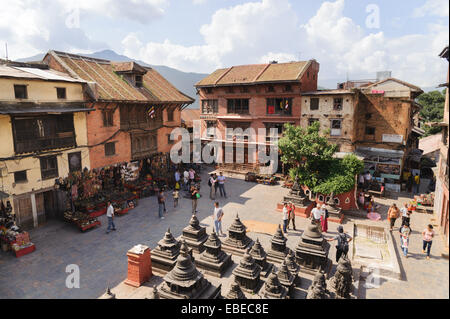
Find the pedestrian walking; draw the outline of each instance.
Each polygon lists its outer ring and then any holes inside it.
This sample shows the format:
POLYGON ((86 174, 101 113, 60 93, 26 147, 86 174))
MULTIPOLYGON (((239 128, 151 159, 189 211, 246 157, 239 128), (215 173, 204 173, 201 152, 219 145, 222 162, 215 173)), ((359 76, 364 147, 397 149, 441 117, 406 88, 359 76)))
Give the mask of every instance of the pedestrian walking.
POLYGON ((158 209, 159 217, 160 219, 164 219, 163 212, 164 214, 165 208, 165 198, 163 190, 160 190, 157 197, 158 205, 158 209))
POLYGON ((227 195, 225 189, 225 181, 226 179, 222 172, 220 172, 218 177, 217 178, 218 184, 217 182, 218 189, 219 187, 220 196, 223 197, 227 198, 227 195))
POLYGON ((325 206, 324 204, 321 208, 321 220, 320 218, 322 232, 324 232, 326 233, 328 229, 328 223, 329 213, 327 209, 326 210, 325 206))
POLYGON ((208 185, 210 188, 210 198, 211 200, 215 200, 216 190, 215 185, 217 181, 215 177, 215 174, 211 174, 209 179, 208 181, 208 185))
POLYGON ((195 173, 194 169, 190 168, 189 171, 189 181, 190 185, 195 185, 195 173))
POLYGON ((289 218, 288 203, 286 202, 285 201, 282 212, 283 216, 282 215, 283 225, 283 231, 286 235, 287 233, 287 228, 289 220, 289 218))
POLYGON ((114 219, 114 208, 111 202, 109 200, 107 203, 107 212, 108 226, 106 232, 108 235, 111 230, 115 231, 116 229, 113 219, 114 219))
POLYGON ((344 232, 343 226, 339 226, 337 229, 339 234, 332 238, 326 240, 329 242, 337 240, 336 251, 336 263, 339 262, 340 258, 343 254, 346 258, 349 250, 349 244, 352 240, 354 238, 348 234, 344 232))
POLYGON ((189 191, 189 173, 185 168, 183 175, 183 179, 184 187, 185 191, 189 191))
POLYGON ((409 226, 410 222, 410 215, 412 214, 412 210, 409 210, 408 208, 408 204, 406 203, 405 202, 404 207, 401 208, 400 211, 402 218, 402 224, 403 226, 406 222, 409 226))
POLYGON ((222 230, 222 219, 224 215, 223 209, 219 207, 219 203, 215 201, 213 215, 213 219, 215 227, 215 232, 220 236, 225 236, 222 230))
POLYGON ((191 193, 192 207, 192 213, 193 215, 197 213, 197 201, 200 196, 200 195, 197 190, 194 186, 191 186, 190 193, 191 193))
POLYGON ((178 182, 178 184, 180 183, 181 175, 179 171, 180 170, 176 170, 174 175, 175 179, 175 186, 178 182))
POLYGON ((178 206, 179 192, 176 188, 173 193, 173 197, 174 207, 175 208, 178 206))
POLYGON ((395 223, 396 219, 400 216, 400 212, 398 208, 394 202, 391 207, 389 209, 387 214, 390 225, 390 230, 392 231, 395 225, 395 223))
POLYGON ((414 174, 413 189, 413 194, 419 194, 420 188, 420 176, 416 173, 414 174))
POLYGON ((431 224, 429 224, 426 229, 422 232, 423 242, 423 248, 422 252, 427 254, 426 260, 430 259, 430 253, 433 239, 435 235, 435 233, 431 224))
POLYGON ((409 172, 407 182, 407 188, 408 192, 412 192, 413 182, 414 184, 414 178, 411 172, 409 172))
POLYGON ((408 222, 405 222, 401 227, 399 231, 400 232, 400 236, 401 248, 405 257, 408 258, 409 236, 410 237, 412 231, 408 222))
POLYGON ((321 203, 317 204, 315 208, 312 209, 311 216, 312 221, 317 225, 320 225, 321 211, 321 203))
POLYGON ((296 231, 295 218, 295 204, 294 206, 292 202, 289 202, 288 207, 289 219, 287 227, 288 231, 290 229, 290 225, 292 222, 293 230, 296 231))
POLYGON ((364 180, 365 182, 364 175, 362 174, 359 175, 358 183, 358 187, 361 189, 365 188, 364 187, 364 180))

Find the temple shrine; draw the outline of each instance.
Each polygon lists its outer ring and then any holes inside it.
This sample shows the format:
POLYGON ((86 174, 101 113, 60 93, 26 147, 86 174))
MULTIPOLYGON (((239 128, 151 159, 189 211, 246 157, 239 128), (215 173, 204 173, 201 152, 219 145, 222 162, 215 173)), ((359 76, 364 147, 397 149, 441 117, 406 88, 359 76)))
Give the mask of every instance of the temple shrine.
POLYGON ((169 228, 165 234, 163 239, 159 241, 157 246, 151 253, 152 270, 160 273, 165 274, 173 268, 175 264, 180 251, 180 244, 173 236, 169 228))
POLYGON ((202 273, 198 271, 192 261, 186 242, 183 241, 178 258, 177 259, 174 268, 164 276, 164 281, 161 285, 159 291, 159 295, 161 299, 217 299, 221 297, 221 285, 218 287, 213 286, 207 279, 205 279, 202 273))
POLYGON ((234 221, 228 230, 229 235, 222 245, 222 249, 227 252, 233 254, 240 256, 244 255, 247 249, 253 245, 253 241, 247 236, 246 231, 246 226, 240 221, 238 213, 234 221))
POLYGON ((261 298, 266 299, 287 299, 288 297, 288 292, 286 288, 281 284, 276 273, 272 272, 263 286, 260 293, 261 298))
POLYGON ((236 281, 233 281, 230 287, 230 289, 225 297, 225 299, 247 299, 241 289, 239 285, 236 281))
POLYGON ((181 239, 186 241, 188 247, 192 248, 194 252, 198 253, 202 253, 204 249, 203 245, 207 241, 208 237, 206 233, 206 228, 200 226, 200 223, 195 213, 190 220, 189 225, 183 229, 181 239))
POLYGON ((284 196, 283 201, 277 205, 278 210, 282 210, 283 204, 291 202, 295 207, 295 214, 306 218, 309 217, 311 211, 313 206, 313 204, 309 199, 297 181, 295 181, 288 195, 284 196))
POLYGON ((195 263, 197 267, 201 269, 206 273, 221 278, 225 272, 233 263, 231 256, 222 251, 221 246, 221 242, 214 230, 209 236, 204 244, 205 249, 201 255, 196 259, 195 263))
POLYGON ((328 242, 323 237, 318 225, 312 222, 307 228, 302 235, 299 243, 296 248, 296 260, 298 264, 306 268, 305 270, 325 270, 329 262, 328 255, 330 246, 328 242))
POLYGON ((290 248, 288 253, 285 259, 285 264, 286 262, 287 267, 292 274, 298 274, 300 270, 300 266, 296 262, 294 253, 290 248))
POLYGON ((233 274, 237 283, 239 284, 242 290, 247 292, 254 293, 258 291, 260 284, 260 276, 261 268, 255 261, 250 254, 248 249, 238 265, 233 271, 233 274))
POLYGON ((293 292, 297 279, 297 273, 293 274, 290 272, 286 264, 285 260, 284 260, 281 265, 277 273, 278 278, 282 286, 283 285, 287 290, 289 295, 291 296, 293 292))
POLYGON ((315 276, 313 282, 309 288, 307 294, 306 299, 330 299, 330 294, 328 290, 327 291, 327 286, 325 276, 320 270, 315 276))
POLYGON ((270 261, 277 263, 282 263, 288 253, 289 249, 286 246, 287 238, 284 236, 280 225, 278 225, 278 228, 271 240, 271 247, 267 254, 267 259, 270 261))
POLYGON ((261 275, 266 278, 271 271, 274 265, 268 262, 267 261, 267 255, 264 249, 257 238, 255 242, 254 244, 250 250, 250 254, 255 261, 261 268, 261 275))
POLYGON ((344 217, 343 213, 342 212, 342 208, 339 207, 338 208, 333 199, 333 195, 332 193, 328 200, 323 207, 323 208, 327 210, 329 214, 329 221, 338 222, 336 223, 341 223, 344 217))
POLYGON ((346 256, 342 256, 339 260, 338 264, 336 268, 336 271, 332 279, 330 280, 331 286, 334 291, 336 295, 336 298, 341 299, 350 299, 353 291, 353 271, 352 266, 350 260, 346 256))

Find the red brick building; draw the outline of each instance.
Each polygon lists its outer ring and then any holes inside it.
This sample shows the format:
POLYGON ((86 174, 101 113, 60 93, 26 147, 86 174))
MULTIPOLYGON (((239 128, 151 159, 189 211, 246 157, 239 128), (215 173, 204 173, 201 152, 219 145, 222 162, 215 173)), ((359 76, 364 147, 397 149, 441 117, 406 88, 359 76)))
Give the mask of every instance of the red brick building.
POLYGON ((82 79, 88 82, 86 96, 89 108, 96 108, 87 115, 87 130, 90 153, 91 168, 98 168, 124 162, 146 158, 158 152, 168 152, 174 142, 169 140, 169 135, 173 127, 179 127, 181 123, 181 110, 195 100, 179 91, 152 68, 141 66, 134 62, 115 62, 55 51, 50 51, 44 58, 44 62, 54 69, 67 73, 72 77, 82 79))
MULTIPOLYGON (((233 159, 236 163, 236 147, 243 147, 245 151, 243 160, 244 164, 223 164, 224 168, 243 170, 251 170, 258 166, 257 154, 248 156, 248 144, 259 141, 258 136, 252 141, 244 138, 244 141, 236 141, 236 136, 226 134, 226 128, 253 128, 257 134, 259 128, 276 128, 281 135, 284 122, 299 125, 301 112, 301 100, 302 92, 317 90, 319 64, 314 60, 299 62, 277 63, 236 66, 223 69, 218 69, 195 85, 199 93, 202 127, 201 131, 202 142, 206 143, 213 140, 208 134, 216 132, 220 133, 221 138, 215 139, 222 144, 221 158, 225 158, 224 146, 227 141, 233 143, 234 149, 233 159)), ((265 141, 267 136, 262 137, 265 141)))

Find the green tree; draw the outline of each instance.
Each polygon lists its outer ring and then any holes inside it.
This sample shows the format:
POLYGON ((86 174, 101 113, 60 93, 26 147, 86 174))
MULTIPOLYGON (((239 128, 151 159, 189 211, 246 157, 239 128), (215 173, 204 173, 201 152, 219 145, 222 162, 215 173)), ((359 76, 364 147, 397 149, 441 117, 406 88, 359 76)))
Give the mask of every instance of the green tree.
MULTIPOLYGON (((441 122, 443 118, 445 100, 446 90, 445 88, 442 92, 437 90, 426 93, 424 93, 417 98, 418 102, 422 107, 420 112, 420 116, 425 123, 441 122)), ((425 132, 425 136, 432 135, 441 132, 441 127, 433 127, 425 124, 424 128, 425 132)))
POLYGON ((362 171, 364 164, 355 155, 348 155, 341 159, 337 159, 333 157, 337 149, 337 145, 329 143, 327 137, 320 134, 320 122, 316 122, 306 128, 289 124, 285 124, 284 136, 278 142, 279 148, 282 154, 281 160, 284 164, 288 164, 292 167, 289 172, 292 179, 297 180, 300 184, 308 186, 313 191, 328 194, 332 193, 337 194, 343 193, 352 189, 355 183, 355 175, 362 171))

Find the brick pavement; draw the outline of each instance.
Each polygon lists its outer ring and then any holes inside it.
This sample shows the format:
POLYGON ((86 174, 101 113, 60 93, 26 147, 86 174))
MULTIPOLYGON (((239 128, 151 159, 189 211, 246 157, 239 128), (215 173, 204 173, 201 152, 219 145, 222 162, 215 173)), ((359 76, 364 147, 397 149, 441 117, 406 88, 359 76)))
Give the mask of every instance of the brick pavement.
MULTIPOLYGON (((175 236, 179 236, 191 217, 191 203, 189 199, 181 198, 179 206, 175 211, 168 193, 168 213, 165 220, 158 220, 156 196, 141 200, 138 207, 125 216, 116 218, 117 231, 106 234, 106 216, 99 217, 103 226, 86 233, 81 233, 71 225, 58 221, 52 221, 41 227, 30 232, 31 238, 38 248, 35 252, 18 259, 9 254, 0 253, 0 298, 96 298, 103 294, 107 286, 114 287, 125 279, 127 271, 126 251, 136 244, 144 244, 154 248, 169 226, 175 236), (81 281, 79 289, 69 289, 65 287, 66 274, 65 269, 68 264, 76 264, 80 267, 81 281)), ((401 260, 407 281, 385 282, 377 289, 362 289, 363 297, 372 298, 448 298, 448 261, 438 257, 439 242, 433 243, 433 260, 425 261, 420 255, 421 250, 417 248, 419 234, 414 232, 411 245, 411 253, 418 254, 407 260, 401 260)), ((217 198, 224 208, 223 228, 226 230, 238 212, 242 221, 249 220, 277 224, 281 222, 281 214, 275 210, 276 204, 288 190, 278 186, 266 186, 229 178, 226 185, 228 199, 217 198)), ((211 214, 213 201, 209 200, 209 189, 207 185, 206 172, 204 172, 198 216, 204 226, 208 226, 208 233, 212 230, 212 221, 211 214)), ((288 233, 288 246, 294 248, 297 244, 300 236, 308 221, 297 217, 296 223, 299 231, 288 233)), ((413 216, 413 230, 421 231, 429 216, 413 216)), ((349 218, 344 223, 345 231, 352 232, 353 223, 349 218)), ((330 223, 330 235, 335 235, 337 224, 330 223)), ((334 245, 331 245, 330 258, 334 260, 334 245)))

